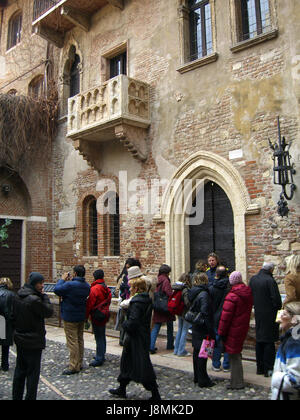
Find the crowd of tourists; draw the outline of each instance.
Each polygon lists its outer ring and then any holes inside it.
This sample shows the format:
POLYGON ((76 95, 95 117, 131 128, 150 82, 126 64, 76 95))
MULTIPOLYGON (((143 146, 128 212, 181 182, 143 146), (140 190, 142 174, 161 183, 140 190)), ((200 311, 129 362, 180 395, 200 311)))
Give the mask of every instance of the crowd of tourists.
MULTIPOLYGON (((229 389, 243 389, 245 385, 242 361, 242 351, 248 332, 253 306, 255 319, 256 337, 256 355, 257 375, 271 377, 272 399, 300 399, 300 255, 291 255, 288 259, 285 281, 286 296, 283 302, 273 275, 275 265, 270 262, 264 263, 260 271, 252 277, 247 285, 239 271, 231 272, 215 253, 210 253, 206 261, 198 260, 194 272, 182 274, 177 281, 171 282, 171 267, 162 263, 157 275, 153 278, 143 274, 140 260, 128 258, 117 280, 116 293, 119 297, 119 308, 115 328, 120 331, 120 344, 123 348, 120 364, 120 373, 117 379, 119 386, 108 391, 115 397, 126 398, 126 387, 132 381, 142 384, 146 390, 151 391, 151 400, 160 400, 157 379, 151 360, 151 355, 157 353, 156 341, 162 325, 167 324, 167 348, 179 357, 192 357, 193 362, 194 382, 201 388, 215 386, 207 371, 207 360, 211 358, 213 371, 230 372, 229 389), (187 337, 190 332, 192 341, 193 355, 186 350, 187 337), (177 334, 174 338, 174 322, 177 316, 177 334), (276 353, 276 344, 279 340, 279 333, 281 341, 276 353)), ((53 316, 53 306, 44 290, 44 276, 34 271, 24 286, 15 295, 10 278, 0 278, 0 344, 2 348, 1 369, 6 372, 9 368, 9 348, 15 341, 17 352, 17 357, 13 380, 12 394, 13 400, 22 400, 26 389, 25 399, 36 400, 40 373, 42 352, 45 347, 45 319, 53 316)), ((94 279, 91 284, 85 279, 85 267, 77 264, 72 273, 65 273, 56 283, 54 293, 61 298, 61 312, 69 355, 69 365, 61 374, 66 375, 76 375, 83 369, 84 341, 84 328, 88 329, 91 322, 96 344, 96 353, 89 365, 94 368, 102 366, 105 362, 106 348, 106 325, 110 317, 111 291, 105 282, 105 272, 98 268, 93 274, 94 279)))

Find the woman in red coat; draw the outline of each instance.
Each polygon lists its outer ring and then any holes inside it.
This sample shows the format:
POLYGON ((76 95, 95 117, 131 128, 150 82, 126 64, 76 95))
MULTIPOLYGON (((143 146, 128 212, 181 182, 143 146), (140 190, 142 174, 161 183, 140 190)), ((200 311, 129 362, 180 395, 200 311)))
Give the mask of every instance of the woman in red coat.
MULTIPOLYGON (((153 317, 153 321, 154 325, 151 334, 150 353, 152 354, 156 353, 155 343, 162 324, 167 322, 167 349, 174 349, 173 323, 177 317, 169 313, 165 314, 154 311, 153 317)), ((156 292, 161 291, 165 293, 169 297, 171 296, 173 291, 171 285, 169 274, 172 268, 165 264, 164 264, 159 268, 158 281, 156 287, 156 292)))
POLYGON ((95 281, 91 285, 90 293, 89 297, 87 301, 86 310, 86 319, 91 318, 96 344, 96 355, 93 361, 88 365, 95 367, 100 366, 104 363, 105 359, 106 347, 106 324, 109 318, 109 314, 101 323, 93 318, 93 311, 101 302, 107 301, 108 306, 111 301, 111 291, 106 285, 104 281, 104 273, 102 269, 97 269, 93 274, 95 281))
POLYGON ((231 370, 231 381, 228 387, 230 389, 240 389, 244 388, 244 383, 242 361, 242 348, 248 332, 253 303, 253 299, 251 289, 243 283, 241 272, 235 271, 230 275, 229 280, 232 287, 230 291, 227 295, 224 302, 223 309, 218 330, 218 335, 221 336, 225 347, 225 351, 229 354, 231 370))

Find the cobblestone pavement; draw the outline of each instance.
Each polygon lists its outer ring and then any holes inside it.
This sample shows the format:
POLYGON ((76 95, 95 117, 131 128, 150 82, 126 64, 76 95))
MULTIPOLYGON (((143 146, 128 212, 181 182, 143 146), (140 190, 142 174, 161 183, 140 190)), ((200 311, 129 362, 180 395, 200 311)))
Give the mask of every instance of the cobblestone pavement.
MULTIPOLYGON (((89 362, 93 360, 94 351, 85 349, 85 367, 78 375, 66 376, 61 374, 68 362, 68 351, 65 344, 47 340, 47 348, 43 351, 41 378, 39 386, 38 400, 102 400, 111 401, 116 399, 109 394, 108 389, 118 386, 116 379, 119 373, 120 356, 107 354, 106 361, 103 366, 96 368, 88 367, 89 362)), ((193 383, 193 377, 192 373, 180 371, 175 369, 154 365, 162 399, 166 401, 175 400, 179 401, 196 400, 269 400, 269 389, 255 385, 247 385, 244 390, 230 391, 225 388, 229 380, 212 378, 216 384, 213 388, 201 389, 193 383)), ((0 400, 11 400, 12 381, 15 364, 15 348, 12 348, 10 359, 10 370, 6 372, 0 371, 0 400)), ((134 400, 138 401, 150 399, 151 394, 140 385, 132 382, 127 389, 127 400, 134 400)))

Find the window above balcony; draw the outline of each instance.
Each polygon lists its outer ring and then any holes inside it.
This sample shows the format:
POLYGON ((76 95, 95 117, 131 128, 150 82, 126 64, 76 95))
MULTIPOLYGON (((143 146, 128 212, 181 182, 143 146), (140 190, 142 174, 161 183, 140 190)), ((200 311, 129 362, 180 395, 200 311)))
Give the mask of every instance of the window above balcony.
POLYGON ((62 48, 64 45, 65 34, 76 26, 87 32, 89 31, 91 19, 92 15, 105 6, 109 5, 109 4, 122 10, 124 6, 124 0, 39 0, 35 0, 33 11, 33 20, 32 24, 35 32, 42 37, 55 44, 57 47, 62 48))

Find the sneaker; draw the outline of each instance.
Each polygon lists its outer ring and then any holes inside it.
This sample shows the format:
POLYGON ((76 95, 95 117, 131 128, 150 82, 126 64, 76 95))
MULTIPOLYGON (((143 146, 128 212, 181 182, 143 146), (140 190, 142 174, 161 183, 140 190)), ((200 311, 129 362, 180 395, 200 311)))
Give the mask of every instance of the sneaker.
POLYGON ((212 365, 212 370, 216 372, 220 372, 221 370, 220 366, 219 368, 215 367, 212 365))
POLYGON ((223 366, 223 372, 227 373, 230 372, 230 368, 224 368, 223 366))
POLYGON ((191 353, 187 352, 186 353, 180 354, 178 354, 178 357, 187 357, 191 356, 191 353))

